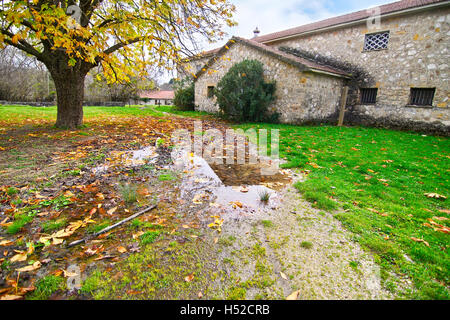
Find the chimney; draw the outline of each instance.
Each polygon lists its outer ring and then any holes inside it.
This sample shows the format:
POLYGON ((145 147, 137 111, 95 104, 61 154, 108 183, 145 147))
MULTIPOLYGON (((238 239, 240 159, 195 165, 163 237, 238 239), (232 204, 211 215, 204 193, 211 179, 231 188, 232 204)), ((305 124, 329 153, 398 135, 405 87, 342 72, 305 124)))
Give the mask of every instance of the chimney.
POLYGON ((253 32, 254 34, 254 38, 258 37, 260 33, 260 31, 257 26, 256 28, 253 32))

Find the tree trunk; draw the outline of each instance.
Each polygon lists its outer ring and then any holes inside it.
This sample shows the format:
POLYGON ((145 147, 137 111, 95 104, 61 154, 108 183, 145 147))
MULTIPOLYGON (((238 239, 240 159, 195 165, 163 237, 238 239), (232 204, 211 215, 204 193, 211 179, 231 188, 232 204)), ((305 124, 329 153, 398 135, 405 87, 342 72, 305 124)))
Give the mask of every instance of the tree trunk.
POLYGON ((56 127, 72 129, 81 126, 83 122, 83 110, 84 88, 84 84, 86 73, 75 70, 71 70, 66 72, 59 72, 51 73, 55 84, 57 97, 57 116, 56 127))

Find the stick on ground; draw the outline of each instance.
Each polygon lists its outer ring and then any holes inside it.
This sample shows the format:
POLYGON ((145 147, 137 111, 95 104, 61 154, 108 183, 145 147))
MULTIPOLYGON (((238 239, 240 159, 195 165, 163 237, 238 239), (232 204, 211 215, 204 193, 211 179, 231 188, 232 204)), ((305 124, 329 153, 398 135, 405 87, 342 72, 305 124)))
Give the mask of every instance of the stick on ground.
POLYGON ((84 242, 90 239, 95 238, 102 234, 119 226, 143 214, 156 208, 157 206, 158 205, 153 205, 126 218, 113 225, 109 226, 92 235, 79 240, 74 241, 69 244, 68 245, 69 248, 84 242))

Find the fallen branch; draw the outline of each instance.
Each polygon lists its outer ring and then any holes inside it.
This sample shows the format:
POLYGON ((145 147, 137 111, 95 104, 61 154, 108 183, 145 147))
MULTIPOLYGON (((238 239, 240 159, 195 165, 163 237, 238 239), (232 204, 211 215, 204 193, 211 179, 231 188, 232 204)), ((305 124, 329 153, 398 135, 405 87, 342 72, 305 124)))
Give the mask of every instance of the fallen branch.
POLYGON ((157 206, 158 205, 153 205, 126 218, 122 220, 115 224, 105 228, 97 232, 92 235, 79 240, 74 241, 69 244, 68 245, 68 249, 69 248, 87 241, 87 240, 98 237, 98 236, 123 224, 143 214, 156 208, 157 206))

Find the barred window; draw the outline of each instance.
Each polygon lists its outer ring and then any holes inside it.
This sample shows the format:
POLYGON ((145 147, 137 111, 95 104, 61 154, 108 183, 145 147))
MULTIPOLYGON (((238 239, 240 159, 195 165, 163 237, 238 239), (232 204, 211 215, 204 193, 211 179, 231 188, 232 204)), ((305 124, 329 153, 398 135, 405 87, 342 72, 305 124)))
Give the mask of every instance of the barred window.
POLYGON ((411 88, 410 95, 410 100, 409 104, 411 105, 426 106, 431 106, 433 101, 435 92, 435 88, 411 88))
POLYGON ((364 47, 364 51, 370 51, 386 49, 388 48, 389 36, 390 35, 389 31, 385 32, 370 34, 366 34, 365 39, 364 47))
POLYGON ((214 96, 214 86, 208 86, 207 89, 207 98, 213 98, 214 96))
POLYGON ((376 102, 376 100, 378 88, 360 88, 360 103, 363 104, 375 104, 376 102))

